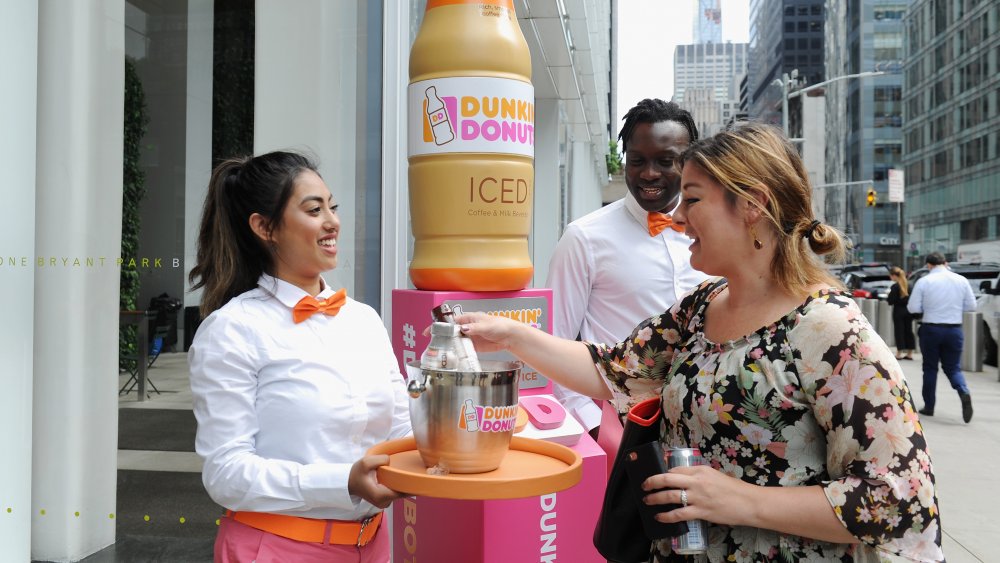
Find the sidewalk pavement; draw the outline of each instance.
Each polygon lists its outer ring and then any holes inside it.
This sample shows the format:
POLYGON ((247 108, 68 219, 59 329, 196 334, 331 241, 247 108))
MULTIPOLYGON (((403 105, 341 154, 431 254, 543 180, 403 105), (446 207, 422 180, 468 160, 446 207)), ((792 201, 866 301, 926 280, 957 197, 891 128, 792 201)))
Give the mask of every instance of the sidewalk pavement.
MULTIPOLYGON (((982 372, 964 372, 972 396, 974 415, 970 423, 963 423, 960 400, 942 371, 938 373, 935 412, 933 417, 921 416, 920 420, 925 432, 932 459, 942 520, 944 553, 948 563, 1000 561, 1000 519, 997 515, 1000 507, 1000 480, 997 476, 1000 469, 1000 384, 997 367, 984 366, 982 372)), ((900 360, 916 408, 922 408, 922 357, 916 353, 913 360, 900 360)))
MULTIPOLYGON (((1000 560, 1000 480, 997 476, 1000 471, 1000 384, 997 367, 985 366, 981 372, 964 372, 972 395, 975 416, 968 425, 962 421, 960 400, 942 372, 938 374, 937 400, 934 417, 921 417, 933 461, 942 520, 944 553, 949 563, 982 563, 1000 560)), ((120 406, 124 408, 192 408, 185 353, 163 354, 150 374, 163 393, 143 402, 137 402, 135 393, 121 397, 120 406)), ((900 362, 917 409, 923 406, 921 396, 922 377, 921 356, 917 353, 911 361, 904 360, 900 362)), ((192 453, 165 452, 161 455, 187 456, 192 458, 174 471, 200 471, 200 460, 192 453)), ((151 469, 145 466, 130 466, 134 462, 125 456, 130 452, 120 451, 120 465, 130 465, 122 468, 151 469)), ((167 459, 151 455, 146 463, 164 466, 167 459)))

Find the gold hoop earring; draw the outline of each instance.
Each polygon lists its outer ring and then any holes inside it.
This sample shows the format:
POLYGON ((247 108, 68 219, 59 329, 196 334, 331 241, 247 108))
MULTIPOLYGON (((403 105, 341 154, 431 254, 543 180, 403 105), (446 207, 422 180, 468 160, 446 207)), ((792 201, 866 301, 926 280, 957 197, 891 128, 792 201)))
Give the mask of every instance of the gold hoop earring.
POLYGON ((762 242, 759 240, 753 225, 749 228, 751 236, 753 239, 753 245, 756 250, 762 250, 763 246, 762 242))

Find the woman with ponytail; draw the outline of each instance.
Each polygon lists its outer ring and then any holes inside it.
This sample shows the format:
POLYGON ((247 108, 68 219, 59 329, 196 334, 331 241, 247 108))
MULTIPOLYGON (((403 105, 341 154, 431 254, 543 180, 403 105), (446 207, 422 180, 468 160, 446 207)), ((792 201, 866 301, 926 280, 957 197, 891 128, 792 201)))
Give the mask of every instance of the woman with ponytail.
POLYGON ((889 292, 887 299, 888 304, 892 306, 892 315, 894 330, 894 337, 897 351, 896 360, 913 360, 912 354, 915 347, 915 338, 912 327, 913 323, 913 317, 907 307, 909 300, 909 290, 905 272, 897 266, 893 266, 890 270, 890 278, 894 282, 889 292))
MULTIPOLYGON (((852 300, 827 272, 819 256, 842 257, 842 234, 814 218, 808 176, 798 152, 774 127, 747 122, 691 144, 682 157, 681 203, 672 216, 691 239, 691 266, 712 276, 667 311, 643 321, 623 343, 607 344, 562 340, 511 320, 472 313, 457 319, 482 353, 504 348, 567 388, 601 399, 612 399, 622 412, 648 397, 660 397, 662 412, 661 442, 664 447, 698 447, 706 464, 652 476, 643 483, 645 504, 664 505, 656 518, 662 522, 707 521, 707 558, 711 561, 879 561, 888 553, 919 561, 942 561, 940 522, 931 463, 913 400, 897 361, 852 300)), ((656 561, 685 561, 666 540, 653 543, 650 557, 656 561)))
POLYGON ((213 500, 227 509, 215 542, 215 562, 283 561, 388 562, 390 553, 387 526, 382 525, 382 510, 401 495, 377 483, 374 469, 389 462, 387 456, 364 456, 371 445, 410 434, 407 396, 385 328, 376 311, 329 286, 321 274, 337 266, 341 222, 333 196, 309 158, 292 152, 276 152, 224 161, 212 172, 197 245, 197 263, 189 275, 193 288, 202 290, 202 321, 188 354, 197 423, 196 451, 204 459, 203 482, 213 500))

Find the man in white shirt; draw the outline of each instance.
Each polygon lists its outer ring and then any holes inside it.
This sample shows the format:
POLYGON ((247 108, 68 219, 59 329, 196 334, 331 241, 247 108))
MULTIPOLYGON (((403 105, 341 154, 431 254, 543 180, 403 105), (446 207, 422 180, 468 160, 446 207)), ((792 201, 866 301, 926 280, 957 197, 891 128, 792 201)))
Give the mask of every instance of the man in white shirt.
POLYGON ((963 312, 976 310, 975 299, 968 281, 963 277, 949 270, 942 254, 934 252, 927 256, 926 261, 929 273, 915 284, 907 307, 911 313, 923 315, 919 330, 920 346, 923 357, 923 380, 922 393, 924 405, 918 412, 926 416, 933 416, 935 403, 936 381, 939 361, 953 388, 958 392, 962 405, 963 420, 967 423, 971 420, 973 412, 970 393, 960 367, 960 358, 963 346, 962 320, 963 312))
MULTIPOLYGON (((680 155, 699 134, 690 114, 672 102, 645 98, 627 113, 619 136, 624 150, 624 174, 629 193, 623 198, 570 223, 556 247, 550 262, 546 285, 553 289, 553 334, 559 337, 604 343, 613 343, 625 339, 642 320, 669 309, 681 296, 707 277, 690 267, 690 240, 663 214, 673 210, 679 202, 680 172, 676 164, 680 155)), ((554 384, 554 394, 596 438, 598 427, 602 425, 602 412, 594 400, 554 384)), ((604 405, 603 425, 613 424, 619 436, 621 426, 612 406, 604 405)), ((607 442, 602 435, 601 443, 607 450, 617 447, 617 438, 607 442)))

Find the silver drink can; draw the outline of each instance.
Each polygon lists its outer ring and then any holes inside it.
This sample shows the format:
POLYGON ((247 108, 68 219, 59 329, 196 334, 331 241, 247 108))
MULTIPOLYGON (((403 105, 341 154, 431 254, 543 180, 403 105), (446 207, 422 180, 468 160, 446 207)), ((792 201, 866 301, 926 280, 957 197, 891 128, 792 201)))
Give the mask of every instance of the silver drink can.
MULTIPOLYGON (((692 520, 686 522, 688 529, 687 533, 671 539, 671 546, 674 553, 686 555, 706 553, 708 548, 706 524, 701 520, 692 520)), ((698 448, 671 448, 664 453, 668 469, 676 467, 684 467, 702 465, 704 461, 698 448)))

